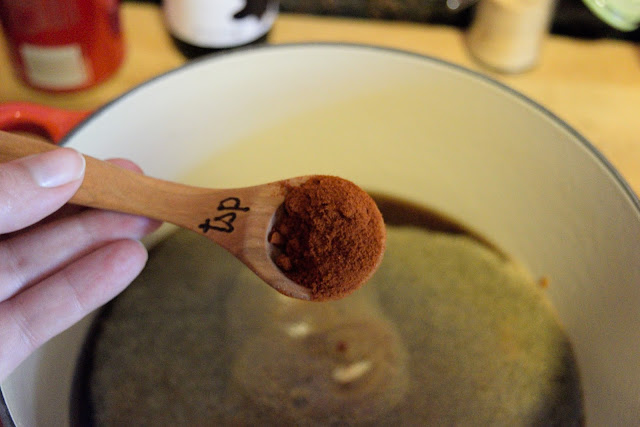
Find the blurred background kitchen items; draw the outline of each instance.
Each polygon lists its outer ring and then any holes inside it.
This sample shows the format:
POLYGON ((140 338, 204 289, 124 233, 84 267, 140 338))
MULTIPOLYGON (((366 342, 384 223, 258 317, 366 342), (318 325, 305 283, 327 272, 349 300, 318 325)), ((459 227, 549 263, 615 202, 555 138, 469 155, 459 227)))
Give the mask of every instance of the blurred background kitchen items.
POLYGON ((615 28, 622 31, 632 31, 637 29, 640 25, 640 0, 583 0, 592 12, 605 22, 615 28))
POLYGON ((91 87, 111 76, 119 68, 124 56, 124 46, 119 18, 119 0, 0 0, 0 17, 7 41, 13 66, 16 72, 24 82, 33 87, 49 91, 71 91, 91 87))
MULTIPOLYGON (((537 63, 542 43, 553 21, 553 15, 556 8, 555 0, 481 0, 475 7, 475 13, 467 33, 467 45, 472 56, 482 64, 499 72, 518 72, 527 70, 537 63)), ((640 26, 640 0, 583 0, 587 7, 601 20, 617 30, 628 32, 635 30, 640 26)), ((455 13, 460 0, 448 0, 447 4, 455 13)), ((466 0, 463 4, 473 3, 475 0, 466 0)))
POLYGON ((163 7, 165 22, 176 46, 185 56, 192 58, 223 49, 227 49, 264 41, 278 14, 279 0, 163 0, 163 7))
POLYGON ((533 67, 538 61, 539 53, 543 40, 547 34, 553 11, 554 0, 482 0, 476 6, 475 15, 467 33, 467 43, 471 55, 482 64, 500 72, 521 72, 533 67))
MULTIPOLYGON (((296 13, 329 16, 339 16, 355 18, 367 18, 394 21, 404 21, 463 28, 468 28, 474 15, 475 4, 478 0, 336 0, 328 1, 306 0, 281 0, 280 13, 296 13)), ((555 12, 552 17, 550 32, 556 35, 561 35, 585 39, 610 38, 640 41, 640 30, 630 32, 622 31, 608 25, 597 17, 584 5, 583 0, 556 0, 555 12)), ((136 0, 157 2, 160 0, 136 0)))

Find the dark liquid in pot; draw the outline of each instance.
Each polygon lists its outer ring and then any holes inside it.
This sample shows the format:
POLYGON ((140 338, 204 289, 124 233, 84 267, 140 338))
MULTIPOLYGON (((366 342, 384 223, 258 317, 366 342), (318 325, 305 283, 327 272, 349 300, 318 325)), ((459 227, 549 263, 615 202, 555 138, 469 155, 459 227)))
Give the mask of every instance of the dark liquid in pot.
MULTIPOLYGON (((139 280, 103 310, 94 324, 82 353, 74 381, 72 404, 72 425, 101 425, 95 418, 105 402, 133 395, 132 407, 146 406, 149 413, 168 412, 167 423, 198 423, 242 425, 283 425, 296 423, 377 425, 382 424, 433 424, 485 420, 494 416, 499 422, 509 416, 489 407, 475 408, 468 402, 478 396, 495 395, 490 400, 506 400, 496 408, 534 407, 519 422, 531 425, 581 425, 583 421, 582 397, 578 372, 568 340, 557 332, 552 345, 554 369, 541 369, 550 377, 536 407, 527 403, 528 395, 516 400, 520 389, 536 378, 509 378, 510 373, 497 381, 491 372, 520 372, 512 362, 522 359, 522 372, 536 372, 523 352, 529 344, 520 342, 517 318, 508 323, 517 329, 501 329, 498 348, 488 348, 480 338, 476 348, 461 349, 474 339, 464 337, 464 317, 455 312, 456 298, 473 309, 483 303, 466 302, 465 288, 459 289, 460 295, 446 296, 435 286, 412 288, 412 273, 403 265, 394 270, 394 260, 405 260, 397 246, 411 246, 412 236, 395 228, 407 226, 470 238, 491 250, 493 263, 508 257, 479 234, 439 213, 395 198, 378 195, 374 196, 391 231, 387 267, 383 266, 375 278, 353 297, 334 303, 285 302, 264 284, 246 284, 252 274, 236 276, 237 262, 216 247, 216 261, 198 273, 183 263, 203 253, 197 246, 211 243, 184 231, 177 242, 168 241, 152 251, 148 268, 159 267, 170 286, 158 286, 152 281, 139 280), (473 369, 474 357, 504 351, 507 369, 490 365, 473 369), (102 372, 96 370, 100 364, 111 364, 118 376, 110 384, 102 372), (198 277, 182 283, 180 268, 198 277), (96 384, 107 385, 113 390, 97 390, 96 384), (207 283, 205 278, 213 276, 218 281, 207 283), (171 254, 179 267, 171 267, 171 254), (158 250, 168 250, 161 260, 158 250), (441 317, 447 321, 429 321, 441 317)), ((495 317, 514 315, 508 309, 495 317)), ((557 328, 549 313, 551 329, 557 328)), ((446 242, 435 249, 440 250, 450 244, 446 242)), ((480 248, 479 257, 488 256, 480 248)))

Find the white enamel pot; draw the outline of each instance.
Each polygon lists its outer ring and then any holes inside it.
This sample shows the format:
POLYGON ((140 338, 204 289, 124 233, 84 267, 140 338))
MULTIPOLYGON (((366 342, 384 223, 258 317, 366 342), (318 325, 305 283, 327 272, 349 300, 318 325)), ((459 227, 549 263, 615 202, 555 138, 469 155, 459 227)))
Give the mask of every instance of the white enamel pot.
MULTIPOLYGON (((623 179, 592 145, 543 107, 489 78, 438 60, 404 52, 365 46, 316 44, 272 46, 239 51, 196 61, 144 84, 92 114, 63 139, 63 143, 100 158, 123 157, 135 160, 150 175, 167 179, 189 181, 189 171, 211 161, 210 182, 191 182, 220 188, 255 184, 292 176, 318 173, 344 176, 368 190, 394 195, 443 211, 481 233, 525 264, 535 277, 546 276, 552 281, 548 293, 573 343, 583 383, 587 425, 640 425, 640 203, 623 179)), ((1 421, 7 426, 67 425, 69 421, 70 387, 77 356, 90 323, 91 315, 38 350, 1 385, 2 399, 1 421)))

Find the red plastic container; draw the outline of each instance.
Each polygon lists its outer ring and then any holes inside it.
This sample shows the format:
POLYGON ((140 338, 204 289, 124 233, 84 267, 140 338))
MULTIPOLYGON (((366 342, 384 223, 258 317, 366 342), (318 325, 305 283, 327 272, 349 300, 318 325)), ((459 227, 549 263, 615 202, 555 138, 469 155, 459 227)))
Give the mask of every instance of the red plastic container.
POLYGON ((17 73, 28 84, 36 88, 52 91, 69 91, 83 89, 94 85, 106 79, 116 71, 122 62, 124 55, 124 46, 119 17, 119 0, 0 0, 0 17, 9 45, 11 57, 17 73))

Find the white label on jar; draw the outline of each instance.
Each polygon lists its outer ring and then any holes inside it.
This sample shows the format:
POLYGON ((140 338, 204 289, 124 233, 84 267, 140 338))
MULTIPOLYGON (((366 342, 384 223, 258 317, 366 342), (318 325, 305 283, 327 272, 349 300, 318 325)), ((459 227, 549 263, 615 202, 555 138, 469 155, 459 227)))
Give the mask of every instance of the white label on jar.
POLYGON ((29 44, 22 44, 20 50, 27 78, 34 85, 42 88, 63 90, 66 89, 74 89, 87 83, 90 77, 88 69, 83 57, 81 48, 78 44, 73 44, 62 46, 37 46, 29 44))
POLYGON ((201 47, 214 48, 224 48, 237 46, 252 42, 267 33, 273 24, 278 14, 278 1, 257 0, 164 0, 163 5, 166 22, 171 33, 182 41, 201 47), (252 6, 256 6, 254 11, 252 6))

